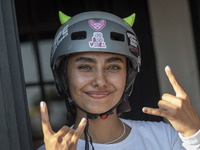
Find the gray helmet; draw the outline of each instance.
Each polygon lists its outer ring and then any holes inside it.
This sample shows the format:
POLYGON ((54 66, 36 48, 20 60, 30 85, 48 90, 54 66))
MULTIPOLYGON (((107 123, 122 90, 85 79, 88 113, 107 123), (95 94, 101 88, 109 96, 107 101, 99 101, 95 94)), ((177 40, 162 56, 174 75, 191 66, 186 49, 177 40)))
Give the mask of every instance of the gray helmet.
POLYGON ((60 18, 62 25, 57 32, 54 41, 52 48, 50 61, 52 70, 54 77, 58 94, 62 95, 66 95, 67 90, 66 81, 66 73, 62 70, 67 70, 62 68, 64 62, 67 62, 67 57, 69 54, 81 52, 105 52, 118 54, 123 55, 127 57, 129 61, 127 76, 127 81, 125 91, 130 96, 134 82, 137 72, 139 72, 141 63, 141 56, 140 49, 137 37, 135 33, 131 27, 134 24, 135 14, 123 19, 119 18, 119 17, 109 13, 97 11, 92 11, 88 12, 81 13, 71 18, 71 17, 65 15, 61 12, 59 12, 60 18))

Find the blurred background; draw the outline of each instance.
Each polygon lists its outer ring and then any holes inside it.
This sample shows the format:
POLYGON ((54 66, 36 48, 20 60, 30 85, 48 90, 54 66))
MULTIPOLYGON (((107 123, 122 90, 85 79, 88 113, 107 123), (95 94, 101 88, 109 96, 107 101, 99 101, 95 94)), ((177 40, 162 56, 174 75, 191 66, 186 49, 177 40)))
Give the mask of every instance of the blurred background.
POLYGON ((70 17, 82 12, 96 10, 110 12, 122 18, 126 17, 136 12, 136 20, 133 28, 139 39, 142 55, 142 65, 141 70, 136 79, 133 93, 130 98, 130 102, 132 107, 132 111, 123 115, 124 118, 143 120, 159 121, 163 118, 146 115, 141 112, 143 106, 157 107, 157 102, 162 94, 166 92, 174 93, 172 88, 164 72, 164 66, 170 65, 176 76, 189 95, 198 113, 200 114, 199 74, 200 64, 200 1, 198 0, 130 0, 117 1, 113 0, 97 0, 95 1, 89 0, 15 0, 15 5, 18 28, 25 80, 29 111, 34 149, 43 144, 43 138, 40 120, 39 104, 41 100, 46 101, 49 109, 50 121, 55 132, 65 124, 66 112, 65 104, 63 98, 58 96, 54 84, 53 78, 50 67, 50 54, 53 38, 60 25, 58 14, 59 9, 70 17))

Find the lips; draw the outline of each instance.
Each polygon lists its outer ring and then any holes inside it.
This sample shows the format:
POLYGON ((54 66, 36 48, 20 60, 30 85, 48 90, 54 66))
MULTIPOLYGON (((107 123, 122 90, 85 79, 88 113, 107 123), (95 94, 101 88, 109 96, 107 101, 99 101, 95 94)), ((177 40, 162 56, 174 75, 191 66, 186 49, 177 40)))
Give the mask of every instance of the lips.
POLYGON ((94 98, 98 99, 103 98, 111 94, 111 92, 109 91, 89 91, 91 92, 86 92, 86 94, 93 98, 94 98))

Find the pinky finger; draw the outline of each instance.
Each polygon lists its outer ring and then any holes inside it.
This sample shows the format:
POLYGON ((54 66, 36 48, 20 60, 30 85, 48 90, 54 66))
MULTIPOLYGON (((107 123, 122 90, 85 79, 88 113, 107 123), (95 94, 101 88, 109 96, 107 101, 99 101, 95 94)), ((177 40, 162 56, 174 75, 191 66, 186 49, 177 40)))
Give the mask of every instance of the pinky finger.
POLYGON ((152 115, 164 117, 166 117, 166 113, 164 109, 157 108, 143 107, 142 111, 147 114, 152 115))
POLYGON ((77 142, 84 130, 86 125, 87 120, 84 118, 82 118, 81 122, 80 122, 78 127, 75 131, 72 137, 72 142, 75 143, 77 142))

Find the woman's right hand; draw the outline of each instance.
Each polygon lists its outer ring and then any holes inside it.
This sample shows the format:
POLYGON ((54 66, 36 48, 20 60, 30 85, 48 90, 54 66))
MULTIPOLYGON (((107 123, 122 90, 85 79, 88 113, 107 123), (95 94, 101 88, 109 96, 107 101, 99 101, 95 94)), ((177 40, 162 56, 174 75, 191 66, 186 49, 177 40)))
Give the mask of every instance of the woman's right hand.
POLYGON ((63 126, 56 134, 52 129, 49 120, 48 111, 46 103, 42 101, 40 104, 41 118, 42 128, 44 137, 45 149, 48 150, 76 150, 78 141, 84 130, 86 125, 86 120, 84 117, 81 121, 77 129, 71 129, 67 126, 63 126))

